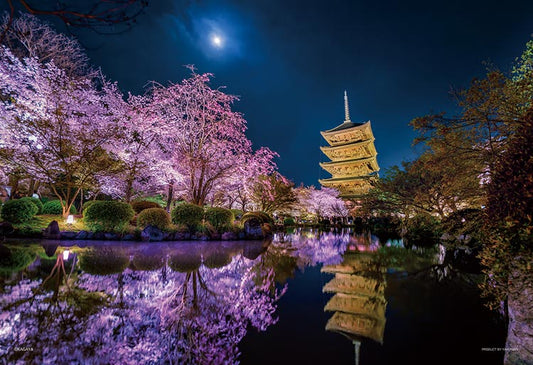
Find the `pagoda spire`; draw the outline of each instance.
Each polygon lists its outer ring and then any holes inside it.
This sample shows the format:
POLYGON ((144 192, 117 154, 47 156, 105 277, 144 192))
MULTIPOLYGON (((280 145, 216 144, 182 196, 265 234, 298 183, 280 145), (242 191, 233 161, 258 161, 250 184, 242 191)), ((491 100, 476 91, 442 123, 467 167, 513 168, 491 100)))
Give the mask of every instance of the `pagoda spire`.
POLYGON ((350 122, 349 110, 348 99, 346 89, 344 92, 344 100, 345 118, 345 123, 350 122))

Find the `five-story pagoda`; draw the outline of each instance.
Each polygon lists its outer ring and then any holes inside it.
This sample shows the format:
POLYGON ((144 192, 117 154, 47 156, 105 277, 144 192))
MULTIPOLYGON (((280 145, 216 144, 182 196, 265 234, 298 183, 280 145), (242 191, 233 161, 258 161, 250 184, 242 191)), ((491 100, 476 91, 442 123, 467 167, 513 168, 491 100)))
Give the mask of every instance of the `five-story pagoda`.
POLYGON ((322 186, 339 190, 341 197, 347 199, 356 199, 370 190, 372 180, 378 177, 377 172, 380 170, 376 159, 377 153, 374 144, 375 139, 372 132, 370 121, 363 123, 355 123, 350 120, 347 94, 345 90, 344 95, 345 119, 343 123, 336 127, 326 131, 322 131, 321 134, 328 143, 328 147, 320 147, 323 153, 332 161, 319 164, 321 167, 333 176, 327 179, 320 179, 319 181, 322 186))

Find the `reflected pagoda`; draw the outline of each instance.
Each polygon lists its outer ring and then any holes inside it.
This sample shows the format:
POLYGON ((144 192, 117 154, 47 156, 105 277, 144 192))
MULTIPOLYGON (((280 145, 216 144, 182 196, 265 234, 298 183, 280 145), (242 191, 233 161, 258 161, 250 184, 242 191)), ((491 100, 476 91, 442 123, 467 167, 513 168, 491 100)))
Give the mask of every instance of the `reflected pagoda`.
POLYGON ((385 314, 387 302, 385 298, 385 290, 386 284, 384 268, 380 267, 370 254, 346 252, 342 263, 337 265, 325 265, 320 272, 334 274, 334 278, 324 285, 322 292, 333 293, 333 297, 328 301, 324 309, 325 311, 334 312, 333 316, 329 319, 326 325, 326 330, 339 333, 351 340, 354 346, 355 358, 355 365, 359 364, 359 356, 362 339, 368 338, 382 344, 383 340, 386 320, 385 314))
POLYGON ((332 161, 319 164, 321 167, 333 176, 327 179, 320 179, 319 182, 322 186, 339 190, 341 198, 350 199, 355 199, 368 192, 371 186, 372 180, 377 178, 379 169, 376 157, 377 153, 374 144, 375 139, 372 132, 370 120, 364 123, 355 123, 350 120, 347 94, 345 90, 344 95, 345 118, 344 122, 335 128, 326 131, 322 131, 321 134, 330 146, 320 147, 323 153, 332 161))

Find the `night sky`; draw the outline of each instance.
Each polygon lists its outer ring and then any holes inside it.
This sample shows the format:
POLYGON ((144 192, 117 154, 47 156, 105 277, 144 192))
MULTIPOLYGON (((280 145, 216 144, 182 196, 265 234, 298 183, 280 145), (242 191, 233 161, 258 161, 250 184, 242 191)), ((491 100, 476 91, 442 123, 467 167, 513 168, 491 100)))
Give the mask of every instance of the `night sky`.
POLYGON ((473 77, 482 76, 485 70, 484 61, 490 61, 504 70, 509 69, 515 57, 520 55, 533 32, 533 1, 353 1, 318 0, 300 1, 264 0, 244 1, 175 1, 153 0, 131 30, 123 34, 101 35, 77 31, 94 65, 100 66, 109 78, 117 81, 124 92, 141 93, 148 80, 178 82, 189 75, 183 65, 194 64, 200 72, 215 73, 214 86, 226 85, 229 93, 241 96, 234 108, 243 113, 248 122, 248 136, 256 147, 267 146, 281 155, 277 161, 280 172, 298 184, 318 185, 317 179, 330 176, 317 165, 327 159, 318 148, 325 143, 319 132, 335 127, 344 120, 343 91, 348 91, 351 118, 355 123, 371 120, 381 171, 416 155, 411 144, 415 134, 407 124, 412 118, 432 112, 453 111, 454 105, 448 93, 451 87, 465 87, 473 77), (222 43, 219 48, 211 42, 214 34, 218 34, 222 43))

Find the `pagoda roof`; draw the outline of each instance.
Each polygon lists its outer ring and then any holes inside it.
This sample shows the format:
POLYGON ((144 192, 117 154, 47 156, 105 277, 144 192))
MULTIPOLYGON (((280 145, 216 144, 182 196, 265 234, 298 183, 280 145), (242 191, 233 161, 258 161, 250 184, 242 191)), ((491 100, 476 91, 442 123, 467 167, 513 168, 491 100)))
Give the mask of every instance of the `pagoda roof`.
MULTIPOLYGON (((346 160, 338 161, 332 161, 319 163, 321 167, 326 166, 336 166, 341 165, 358 164, 362 164, 367 162, 371 162, 376 160, 376 156, 370 156, 372 157, 367 157, 363 158, 346 160)), ((377 165, 377 160, 376 162, 376 167, 377 165)))
POLYGON ((349 121, 344 121, 343 123, 334 128, 324 131, 320 133, 324 135, 336 134, 339 132, 343 132, 351 130, 363 129, 370 126, 370 121, 369 121, 362 123, 356 123, 349 121))
POLYGON ((328 150, 339 150, 346 149, 354 147, 363 146, 367 145, 375 141, 375 138, 371 138, 371 139, 359 141, 357 142, 350 142, 336 145, 332 146, 322 146, 319 148, 323 151, 328 150))
POLYGON ((345 182, 361 180, 370 180, 373 178, 377 177, 376 173, 371 175, 357 176, 352 177, 334 178, 322 179, 318 179, 321 184, 324 182, 328 183, 345 182))

